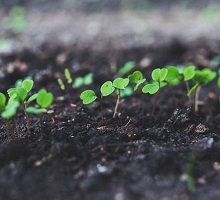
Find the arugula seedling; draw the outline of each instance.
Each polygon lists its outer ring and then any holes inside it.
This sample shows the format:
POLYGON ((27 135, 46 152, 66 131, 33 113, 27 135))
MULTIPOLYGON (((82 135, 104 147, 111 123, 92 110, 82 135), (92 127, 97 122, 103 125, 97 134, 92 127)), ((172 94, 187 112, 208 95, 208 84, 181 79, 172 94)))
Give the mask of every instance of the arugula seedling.
POLYGON ((135 62, 131 61, 126 62, 123 66, 123 67, 120 68, 118 72, 119 75, 124 75, 130 72, 135 66, 135 62))
POLYGON ((129 79, 127 78, 116 78, 113 82, 113 88, 114 86, 117 90, 117 99, 113 115, 113 118, 117 117, 116 116, 119 103, 120 99, 120 94, 122 90, 126 90, 124 89, 128 86, 129 82, 129 79))
MULTIPOLYGON (((6 129, 8 138, 10 138, 11 133, 11 129, 9 124, 9 120, 15 116, 19 107, 20 103, 15 99, 16 95, 13 95, 8 101, 6 105, 6 98, 4 94, 2 93, 0 93, 0 113, 2 117, 2 118, 6 119, 6 129)), ((19 131, 16 120, 15 119, 16 128, 19 135, 19 131)))
POLYGON ((76 78, 73 83, 72 86, 72 87, 76 89, 77 88, 79 88, 85 85, 89 85, 92 84, 93 80, 93 74, 91 73, 86 74, 84 77, 76 77, 76 78))
POLYGON ((20 87, 16 88, 11 88, 7 90, 8 93, 10 97, 15 94, 16 94, 16 99, 21 102, 24 106, 24 112, 26 120, 26 125, 28 133, 30 134, 30 124, 29 117, 26 111, 26 109, 30 102, 34 101, 37 97, 37 95, 35 94, 28 98, 28 100, 26 100, 28 96, 28 94, 32 89, 34 84, 33 80, 25 79, 20 85, 20 87))
POLYGON ((80 98, 83 102, 83 104, 87 105, 88 104, 89 104, 93 102, 97 99, 97 97, 94 91, 92 90, 86 90, 81 93, 80 98))
POLYGON ((42 89, 37 93, 36 97, 36 101, 38 105, 39 107, 40 105, 40 108, 32 107, 28 107, 26 108, 26 112, 38 115, 40 116, 41 132, 42 134, 42 122, 43 114, 46 113, 50 113, 54 112, 51 110, 47 110, 51 105, 53 103, 54 97, 52 93, 48 92, 44 89, 42 89))
POLYGON ((216 72, 208 68, 205 68, 201 70, 196 70, 195 76, 193 77, 193 81, 194 85, 189 91, 187 95, 190 96, 194 93, 195 93, 194 108, 196 113, 198 111, 199 95, 200 90, 202 85, 206 85, 207 84, 213 80, 214 80, 216 76, 216 72))
POLYGON ((166 79, 165 79, 170 85, 175 86, 179 85, 181 78, 179 71, 175 66, 168 66, 165 68, 169 71, 168 72, 166 79))
POLYGON ((134 83, 135 84, 134 89, 135 92, 139 87, 139 86, 145 82, 146 80, 143 76, 142 72, 138 71, 134 71, 136 72, 132 72, 134 73, 128 76, 129 80, 130 83, 134 83))
POLYGON ((152 82, 147 84, 142 88, 142 92, 145 93, 154 94, 158 94, 155 96, 154 103, 152 113, 153 116, 154 114, 156 105, 158 97, 159 91, 159 89, 167 85, 165 81, 168 73, 168 69, 164 68, 163 69, 157 68, 153 70, 151 76, 153 81, 152 82))

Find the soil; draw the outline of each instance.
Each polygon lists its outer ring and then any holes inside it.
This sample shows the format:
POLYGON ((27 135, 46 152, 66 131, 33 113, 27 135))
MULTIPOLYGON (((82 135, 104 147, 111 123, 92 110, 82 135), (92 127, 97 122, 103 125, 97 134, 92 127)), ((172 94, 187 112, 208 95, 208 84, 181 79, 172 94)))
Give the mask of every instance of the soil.
MULTIPOLYGON (((107 80, 113 80, 117 75, 118 70, 126 61, 136 61, 136 70, 141 70, 147 78, 154 67, 163 67, 168 64, 172 65, 193 63, 200 69, 204 67, 209 67, 215 70, 220 66, 214 66, 210 60, 220 54, 220 41, 215 38, 198 38, 187 42, 182 38, 170 36, 167 42, 156 42, 150 45, 144 43, 135 45, 131 43, 124 45, 124 34, 115 36, 110 40, 121 41, 115 45, 105 46, 110 41, 103 39, 94 49, 94 45, 88 46, 95 36, 77 45, 74 40, 69 44, 57 44, 55 38, 48 42, 42 41, 31 44, 30 49, 21 48, 0 55, 0 91, 6 93, 7 89, 14 86, 16 80, 31 76, 35 82, 34 93, 43 87, 54 94, 53 114, 44 114, 42 128, 39 117, 30 114, 31 134, 27 134, 25 117, 21 109, 16 117, 19 126, 21 138, 16 131, 14 121, 10 121, 12 129, 10 138, 7 137, 5 121, 0 117, 0 200, 45 200, 101 199, 110 200, 131 200, 136 199, 157 200, 187 200, 191 199, 206 200, 215 200, 220 199, 220 125, 219 90, 214 82, 201 89, 199 111, 195 113, 192 103, 187 100, 185 84, 172 89, 167 88, 161 89, 154 116, 152 112, 154 97, 138 93, 121 100, 116 118, 112 119, 116 98, 115 94, 103 99, 103 105, 104 121, 101 120, 100 105, 99 100, 88 106, 83 105, 79 97, 81 92, 86 89, 93 89, 98 93, 101 84, 107 80), (67 89, 62 92, 57 83, 57 77, 63 77, 63 71, 66 67, 70 69, 73 78, 84 75, 90 72, 95 76, 92 84, 78 89, 73 89, 66 84, 67 89), (195 180, 195 191, 189 185, 195 180)), ((12 35, 3 32, 13 40, 21 39, 17 44, 29 41, 28 36, 12 35)), ((126 40, 137 38, 130 35, 126 40)), ((146 41, 137 37, 140 41, 146 41)), ((89 36, 85 34, 82 38, 89 36)))

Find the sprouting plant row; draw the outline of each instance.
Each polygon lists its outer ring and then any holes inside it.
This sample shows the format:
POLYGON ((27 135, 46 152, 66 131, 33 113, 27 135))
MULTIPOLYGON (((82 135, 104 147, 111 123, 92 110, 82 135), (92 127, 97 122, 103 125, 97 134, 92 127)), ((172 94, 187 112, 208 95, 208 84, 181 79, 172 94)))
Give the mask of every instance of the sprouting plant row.
MULTIPOLYGON (((133 86, 133 91, 141 91, 145 94, 155 95, 153 107, 152 114, 154 114, 159 92, 161 88, 168 86, 178 86, 181 82, 185 82, 187 90, 187 95, 191 101, 193 94, 195 98, 194 103, 195 111, 198 111, 198 98, 200 89, 202 86, 207 84, 214 80, 217 74, 216 72, 208 68, 200 69, 202 70, 197 70, 195 66, 192 65, 190 66, 178 68, 174 66, 168 66, 164 68, 157 68, 152 71, 151 76, 151 80, 147 81, 144 77, 141 71, 136 71, 131 74, 126 78, 117 78, 112 81, 107 81, 102 84, 100 88, 101 96, 96 95, 95 91, 91 90, 86 90, 81 93, 80 97, 84 105, 85 104, 89 104, 93 102, 97 99, 101 100, 100 101, 101 107, 101 115, 103 120, 102 105, 102 101, 103 97, 109 96, 114 92, 116 92, 117 96, 116 104, 114 109, 113 118, 117 117, 116 116, 119 103, 122 92, 129 88, 131 83, 133 86)), ((217 83, 220 88, 220 77, 217 83)))
POLYGON ((16 120, 16 116, 18 112, 20 109, 18 108, 22 108, 25 116, 27 132, 30 134, 30 123, 28 113, 36 114, 40 116, 41 122, 41 127, 42 125, 42 114, 44 113, 51 112, 48 108, 52 103, 54 98, 52 93, 48 92, 44 89, 39 90, 37 93, 31 95, 33 86, 34 85, 34 81, 30 79, 28 79, 21 81, 15 88, 11 88, 7 90, 8 95, 8 99, 3 93, 0 93, 0 116, 6 120, 6 126, 8 137, 9 139, 11 136, 11 129, 10 125, 9 120, 14 119, 14 124, 15 124, 18 136, 19 137, 21 136, 18 124, 16 120), (36 105, 34 106, 29 106, 32 102, 36 101, 36 105))

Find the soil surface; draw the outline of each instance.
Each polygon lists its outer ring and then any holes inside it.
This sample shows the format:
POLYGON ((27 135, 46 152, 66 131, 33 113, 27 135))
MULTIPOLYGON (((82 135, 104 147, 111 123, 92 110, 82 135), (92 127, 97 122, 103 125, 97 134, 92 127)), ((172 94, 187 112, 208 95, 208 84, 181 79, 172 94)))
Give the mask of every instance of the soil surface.
MULTIPOLYGON (((54 94, 54 102, 51 108, 55 113, 43 115, 43 123, 41 129, 40 118, 30 114, 31 134, 26 131, 26 123, 23 112, 19 110, 16 119, 18 123, 21 137, 18 136, 13 119, 10 122, 12 129, 10 140, 7 136, 5 121, 0 117, 0 199, 5 200, 45 200, 100 199, 129 200, 137 199, 156 200, 187 200, 191 199, 206 200, 213 200, 220 199, 220 108, 218 99, 219 91, 215 82, 201 89, 199 110, 196 114, 186 95, 186 88, 184 84, 170 90, 166 88, 161 90, 154 115, 152 115, 152 108, 154 97, 138 93, 121 100, 116 119, 112 118, 117 95, 104 98, 103 103, 104 121, 101 120, 100 105, 99 100, 88 106, 84 106, 79 97, 81 92, 86 89, 93 89, 98 93, 101 84, 107 80, 112 80, 118 76, 117 71, 126 61, 135 61, 136 66, 135 70, 141 70, 147 79, 153 68, 167 65, 188 64, 195 64, 198 68, 209 67, 217 71, 219 64, 215 65, 210 61, 220 54, 220 43, 214 32, 207 34, 203 28, 194 35, 183 33, 184 37, 178 34, 179 28, 175 34, 166 34, 165 29, 161 35, 158 30, 149 33, 155 40, 146 39, 140 30, 123 29, 132 26, 137 23, 137 18, 131 18, 131 26, 119 20, 123 16, 121 12, 116 15, 106 14, 104 19, 102 14, 80 15, 79 22, 74 22, 71 28, 69 21, 73 19, 61 12, 56 16, 51 15, 50 10, 42 15, 48 19, 52 16, 56 19, 47 32, 42 27, 42 34, 36 34, 35 40, 30 38, 29 31, 37 31, 37 20, 30 23, 24 33, 18 35, 7 32, 1 32, 1 37, 7 36, 16 46, 2 51, 0 59, 0 91, 6 93, 7 89, 14 86, 16 80, 31 76, 35 82, 34 92, 44 87, 54 94), (84 75, 90 72, 95 76, 92 84, 78 89, 74 89, 66 84, 67 88, 64 92, 58 87, 57 78, 63 77, 63 71, 66 67, 70 69, 73 78, 84 75), (78 32, 79 38, 71 30, 68 37, 62 35, 67 24, 70 29, 79 28, 84 20, 92 21, 92 17, 105 21, 102 25, 92 24, 91 26, 100 26, 103 32, 89 33, 84 28, 78 32), (122 31, 110 32, 111 24, 103 25, 110 21, 122 31), (67 43, 59 41, 59 37, 64 39, 67 43), (58 21, 57 16, 64 17, 58 21), (27 44, 31 44, 27 50, 27 44), (54 30, 55 26, 58 32, 54 30), (193 186, 195 182, 195 191, 193 186)), ((38 11, 30 8, 28 16, 33 18, 38 11)), ((162 16, 157 22, 166 21, 162 16)), ((203 27, 212 26, 208 24, 202 25, 198 22, 203 27)), ((46 19, 41 25, 49 23, 46 19)), ((143 22, 144 18, 140 18, 138 22, 143 22)), ((190 26, 194 27, 195 20, 190 26)), ((181 26, 175 23, 176 28, 181 26)), ((4 3, 6 7, 11 5, 4 3)))

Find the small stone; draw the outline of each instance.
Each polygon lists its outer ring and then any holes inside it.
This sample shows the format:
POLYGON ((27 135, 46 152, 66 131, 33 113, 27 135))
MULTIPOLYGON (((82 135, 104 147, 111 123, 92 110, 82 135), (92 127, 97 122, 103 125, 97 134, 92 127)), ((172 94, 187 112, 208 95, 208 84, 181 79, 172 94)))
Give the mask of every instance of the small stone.
POLYGON ((209 129, 207 126, 206 126, 200 123, 200 124, 196 126, 195 131, 197 133, 204 133, 210 130, 209 129))

